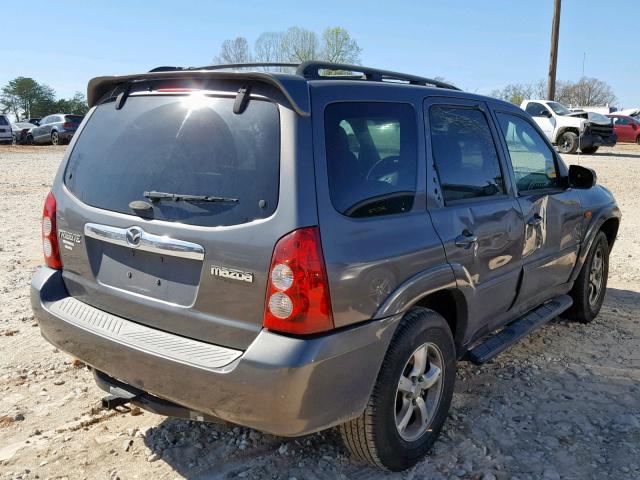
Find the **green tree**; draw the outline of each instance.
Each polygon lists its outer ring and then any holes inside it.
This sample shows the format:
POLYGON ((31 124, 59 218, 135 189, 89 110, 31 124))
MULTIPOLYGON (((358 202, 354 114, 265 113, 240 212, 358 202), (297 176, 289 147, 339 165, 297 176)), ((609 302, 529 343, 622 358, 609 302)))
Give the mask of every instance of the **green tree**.
POLYGON ((322 34, 322 40, 321 59, 336 63, 359 64, 362 50, 355 39, 353 39, 347 30, 341 27, 327 27, 322 34))
POLYGON ((41 85, 32 78, 24 77, 17 77, 6 84, 0 91, 0 103, 4 113, 12 113, 17 119, 40 115, 42 111, 51 106, 55 99, 55 94, 53 90, 46 85, 41 85))
POLYGON ((89 109, 87 104, 85 95, 80 92, 76 92, 72 98, 68 99, 61 99, 55 102, 52 111, 63 113, 79 115, 85 115, 89 109))

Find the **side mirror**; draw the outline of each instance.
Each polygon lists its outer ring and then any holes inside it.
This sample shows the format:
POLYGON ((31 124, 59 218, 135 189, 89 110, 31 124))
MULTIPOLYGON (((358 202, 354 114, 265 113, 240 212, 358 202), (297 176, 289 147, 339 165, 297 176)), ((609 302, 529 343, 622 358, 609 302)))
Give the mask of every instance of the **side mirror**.
POLYGON ((578 189, 589 189, 596 185, 597 177, 596 172, 592 169, 576 165, 570 165, 569 167, 568 182, 570 187, 578 189))

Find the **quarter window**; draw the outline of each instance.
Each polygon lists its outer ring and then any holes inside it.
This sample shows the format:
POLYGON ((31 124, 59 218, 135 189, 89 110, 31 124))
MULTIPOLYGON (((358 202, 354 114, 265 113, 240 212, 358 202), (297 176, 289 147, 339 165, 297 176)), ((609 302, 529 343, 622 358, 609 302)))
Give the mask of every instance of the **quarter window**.
POLYGON ((346 102, 330 104, 325 111, 325 140, 328 177, 331 200, 335 208, 342 214, 353 217, 367 217, 408 212, 412 207, 416 189, 417 149, 416 117, 413 107, 407 104, 383 103, 346 102))
POLYGON ((518 191, 522 192, 558 188, 560 184, 555 161, 554 153, 535 128, 526 120, 518 116, 499 112, 497 115, 501 130, 506 142, 516 179, 518 191))
POLYGON ((433 154, 445 202, 504 194, 504 186, 496 149, 486 117, 479 109, 445 106, 433 106, 430 110, 430 129, 433 154))

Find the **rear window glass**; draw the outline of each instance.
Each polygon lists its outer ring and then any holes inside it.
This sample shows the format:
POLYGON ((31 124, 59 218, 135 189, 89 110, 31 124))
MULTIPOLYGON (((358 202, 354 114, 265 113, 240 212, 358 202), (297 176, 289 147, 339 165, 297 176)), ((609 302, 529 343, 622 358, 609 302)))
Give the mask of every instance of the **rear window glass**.
POLYGON ((417 149, 416 116, 411 104, 346 102, 332 104, 326 107, 325 116, 326 154, 330 194, 333 205, 342 214, 353 217, 366 217, 406 212, 412 208, 416 187, 417 149))
POLYGON ((279 187, 279 117, 276 105, 269 101, 251 100, 243 114, 233 114, 234 98, 211 97, 195 94, 182 96, 143 95, 129 97, 121 110, 116 110, 113 102, 99 106, 87 122, 70 156, 65 173, 65 183, 71 192, 86 204, 108 210, 132 214, 129 204, 135 200, 145 200, 144 191, 153 191, 187 195, 204 195, 238 199, 236 203, 195 203, 183 201, 161 200, 153 203, 153 218, 202 226, 219 226, 239 224, 270 216, 276 210, 279 187))
POLYGON ((79 115, 66 115, 65 117, 66 121, 76 123, 81 123, 84 117, 85 116, 79 115))
POLYGON ((8 125, 9 123, 6 117, 0 115, 0 125, 8 125))

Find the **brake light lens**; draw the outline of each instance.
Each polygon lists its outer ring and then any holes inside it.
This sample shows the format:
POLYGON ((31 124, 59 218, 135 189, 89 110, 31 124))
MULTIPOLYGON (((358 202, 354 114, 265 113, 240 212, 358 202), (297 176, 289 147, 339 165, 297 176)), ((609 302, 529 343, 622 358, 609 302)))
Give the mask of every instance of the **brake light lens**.
POLYGON ((278 241, 273 253, 269 275, 263 325, 267 329, 283 333, 300 334, 312 334, 334 329, 326 270, 323 257, 318 227, 306 227, 289 233, 278 241))
POLYGON ((74 123, 72 122, 64 122, 62 126, 62 127, 66 129, 70 129, 74 127, 74 123))
POLYGON ((46 198, 43 211, 42 220, 42 241, 45 264, 49 267, 55 269, 62 269, 62 265, 59 248, 57 235, 56 216, 56 200, 50 191, 46 198))

